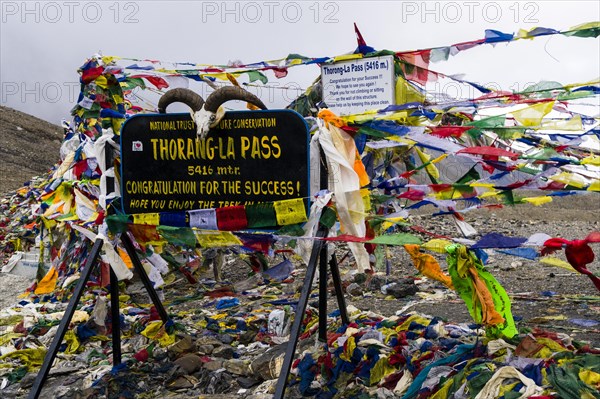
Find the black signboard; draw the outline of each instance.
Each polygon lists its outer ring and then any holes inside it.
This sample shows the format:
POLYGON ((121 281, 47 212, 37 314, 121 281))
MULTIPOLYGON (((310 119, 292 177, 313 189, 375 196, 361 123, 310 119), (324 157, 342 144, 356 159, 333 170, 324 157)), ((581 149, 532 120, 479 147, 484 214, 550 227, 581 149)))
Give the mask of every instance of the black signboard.
POLYGON ((304 119, 296 112, 290 110, 262 111, 228 111, 217 127, 210 130, 206 139, 196 140, 196 126, 189 114, 149 114, 133 116, 124 123, 121 133, 121 189, 124 212, 131 213, 165 212, 212 208, 298 198, 307 198, 309 194, 309 133, 304 119))

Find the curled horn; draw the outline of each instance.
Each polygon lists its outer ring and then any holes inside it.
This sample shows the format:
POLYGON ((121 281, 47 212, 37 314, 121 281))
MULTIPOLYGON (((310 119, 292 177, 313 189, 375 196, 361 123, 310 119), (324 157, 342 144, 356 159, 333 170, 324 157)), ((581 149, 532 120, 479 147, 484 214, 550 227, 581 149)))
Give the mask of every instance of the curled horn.
POLYGON ((175 88, 167 92, 159 99, 158 106, 158 113, 166 113, 166 109, 170 104, 174 103, 179 102, 183 103, 187 105, 195 112, 201 110, 205 102, 202 97, 198 94, 189 89, 185 88, 175 88))
POLYGON ((255 95, 239 87, 233 86, 227 86, 218 89, 209 95, 204 106, 205 110, 216 113, 220 105, 230 100, 240 100, 245 101, 258 107, 263 110, 267 109, 263 102, 255 95))

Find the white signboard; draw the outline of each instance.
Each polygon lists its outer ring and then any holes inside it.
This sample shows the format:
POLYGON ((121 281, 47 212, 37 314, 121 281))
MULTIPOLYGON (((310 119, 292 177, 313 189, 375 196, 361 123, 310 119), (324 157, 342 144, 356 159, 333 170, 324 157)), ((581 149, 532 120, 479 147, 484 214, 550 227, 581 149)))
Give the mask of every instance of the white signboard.
POLYGON ((338 115, 346 115, 360 113, 369 110, 375 110, 384 108, 395 103, 395 85, 393 56, 384 56, 382 57, 364 58, 333 63, 321 66, 321 76, 323 87, 323 100, 330 110, 338 115))

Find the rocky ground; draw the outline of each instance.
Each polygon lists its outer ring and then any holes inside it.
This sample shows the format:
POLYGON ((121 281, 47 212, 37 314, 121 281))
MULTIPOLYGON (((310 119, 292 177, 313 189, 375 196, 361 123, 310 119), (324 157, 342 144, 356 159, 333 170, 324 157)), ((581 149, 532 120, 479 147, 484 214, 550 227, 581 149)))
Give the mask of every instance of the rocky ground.
POLYGON ((20 187, 32 177, 45 173, 58 161, 59 148, 63 137, 62 128, 32 116, 7 107, 0 106, 0 194, 20 187))

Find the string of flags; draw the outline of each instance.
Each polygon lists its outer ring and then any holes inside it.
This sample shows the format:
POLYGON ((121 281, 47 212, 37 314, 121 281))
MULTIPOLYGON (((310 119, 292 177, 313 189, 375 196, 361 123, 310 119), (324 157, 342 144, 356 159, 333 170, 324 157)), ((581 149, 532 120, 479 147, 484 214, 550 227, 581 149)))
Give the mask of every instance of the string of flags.
MULTIPOLYGON (((300 66, 336 62, 361 57, 366 54, 358 53, 349 55, 317 57, 309 57, 296 54, 290 54, 286 57, 281 59, 260 61, 247 64, 236 63, 227 65, 215 65, 199 64, 192 62, 164 62, 157 60, 131 58, 115 56, 103 56, 103 62, 108 65, 113 61, 123 60, 135 62, 122 68, 133 72, 128 79, 128 88, 139 87, 145 87, 144 79, 159 90, 178 84, 185 84, 185 79, 200 81, 206 79, 227 81, 232 76, 236 77, 247 74, 250 83, 259 81, 265 85, 269 80, 263 71, 272 71, 277 79, 287 76, 289 68, 300 66)), ((404 71, 408 78, 421 83, 444 76, 440 73, 428 70, 429 63, 445 61, 461 52, 486 44, 495 45, 520 40, 531 40, 542 36, 559 35, 584 38, 597 37, 600 33, 600 28, 597 22, 586 23, 561 31, 550 28, 537 27, 529 30, 520 29, 518 33, 505 33, 495 30, 486 30, 484 38, 450 45, 409 51, 386 52, 397 55, 402 61, 404 71)), ((485 92, 492 91, 485 88, 485 92)))

